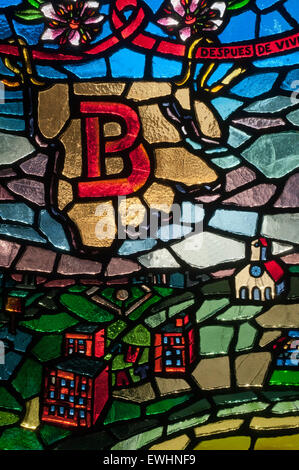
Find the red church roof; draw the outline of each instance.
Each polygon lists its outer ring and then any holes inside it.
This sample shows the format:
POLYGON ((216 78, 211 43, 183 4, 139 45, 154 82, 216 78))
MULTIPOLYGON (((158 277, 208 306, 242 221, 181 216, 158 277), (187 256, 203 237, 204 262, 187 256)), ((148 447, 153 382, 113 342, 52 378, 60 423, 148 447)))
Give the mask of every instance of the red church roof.
POLYGON ((262 245, 262 246, 267 247, 268 245, 268 243, 266 239, 267 238, 261 237, 260 236, 259 240, 262 245))
POLYGON ((270 260, 272 261, 266 261, 264 264, 265 267, 267 271, 271 277, 275 282, 279 281, 283 276, 284 275, 284 271, 280 265, 274 260, 270 260))

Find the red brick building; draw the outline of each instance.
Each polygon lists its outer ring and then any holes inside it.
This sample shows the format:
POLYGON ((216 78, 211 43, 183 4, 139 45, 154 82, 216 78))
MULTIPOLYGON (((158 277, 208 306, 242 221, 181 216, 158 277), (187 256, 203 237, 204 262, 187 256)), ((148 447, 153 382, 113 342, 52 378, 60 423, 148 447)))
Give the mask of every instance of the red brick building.
POLYGON ((76 355, 78 354, 82 356, 97 358, 100 358, 104 356, 105 346, 105 329, 96 324, 79 324, 71 329, 71 330, 65 333, 64 340, 64 355, 67 356, 76 355))
POLYGON ((155 335, 154 352, 154 356, 155 364, 154 369, 155 373, 185 373, 188 366, 192 364, 196 356, 195 353, 194 328, 190 320, 190 314, 186 312, 182 312, 172 319, 171 319, 163 326, 159 330, 155 335))
POLYGON ((109 382, 108 367, 102 359, 105 352, 105 331, 97 325, 90 324, 86 325, 82 324, 65 333, 63 351, 66 358, 57 361, 46 368, 44 382, 44 394, 42 414, 42 421, 58 425, 62 427, 73 427, 88 428, 95 424, 109 398, 109 382))

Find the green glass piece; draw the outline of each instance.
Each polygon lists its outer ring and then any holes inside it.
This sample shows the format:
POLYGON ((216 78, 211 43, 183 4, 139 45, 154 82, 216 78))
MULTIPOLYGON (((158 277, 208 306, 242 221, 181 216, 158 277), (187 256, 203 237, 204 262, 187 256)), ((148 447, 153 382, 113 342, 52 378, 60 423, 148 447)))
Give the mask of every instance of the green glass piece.
POLYGON ((78 293, 86 291, 88 288, 88 286, 78 285, 74 285, 70 287, 69 286, 68 292, 74 293, 78 293))
POLYGON ((20 326, 21 326, 37 331, 46 333, 59 332, 63 331, 68 328, 78 323, 80 321, 76 319, 66 313, 59 313, 55 314, 43 314, 40 318, 36 318, 31 320, 23 321, 20 322, 20 326))
POLYGON ((161 297, 167 297, 173 293, 174 291, 174 289, 170 288, 157 286, 153 286, 153 290, 158 293, 161 297))
POLYGON ((214 355, 225 354, 228 352, 229 346, 233 337, 234 333, 234 327, 216 326, 206 326, 199 329, 200 338, 200 354, 204 356, 205 355, 214 355))
POLYGON ((129 373, 133 383, 137 383, 140 382, 141 379, 139 375, 135 375, 134 373, 134 369, 132 367, 129 369, 129 373))
POLYGON ((157 303, 161 298, 162 297, 156 295, 151 297, 148 300, 142 304, 131 313, 128 317, 130 320, 135 321, 140 318, 143 313, 151 306, 157 303))
POLYGON ((213 400, 217 406, 223 406, 232 404, 237 403, 244 403, 248 402, 257 401, 257 396, 251 391, 245 391, 247 392, 242 392, 231 394, 222 394, 214 396, 213 395, 213 400))
POLYGON ((133 286, 132 288, 131 286, 131 294, 127 300, 125 302, 125 307, 127 308, 133 303, 144 296, 145 294, 145 293, 142 289, 137 286, 133 286))
POLYGON ((114 315, 96 304, 90 301, 84 297, 80 295, 64 293, 60 297, 60 302, 73 313, 78 316, 85 319, 86 321, 95 322, 106 322, 110 321, 114 319, 114 315))
POLYGON ((197 417, 193 417, 176 423, 170 424, 168 425, 167 430, 167 435, 189 428, 192 428, 207 421, 209 419, 210 415, 211 414, 204 414, 204 415, 197 417))
POLYGON ((132 450, 137 450, 153 442, 162 436, 163 428, 162 426, 155 428, 140 434, 134 436, 120 442, 113 446, 110 450, 123 450, 127 451, 132 450))
POLYGON ((127 325, 126 324, 123 320, 117 320, 117 321, 111 324, 107 327, 107 337, 110 339, 114 339, 125 329, 127 325))
POLYGON ((268 403, 260 402, 249 402, 251 403, 246 403, 241 405, 229 408, 226 408, 218 411, 217 416, 218 417, 224 417, 237 415, 249 413, 253 413, 265 410, 269 405, 268 403))
POLYGON ((125 368, 131 367, 133 365, 130 363, 128 363, 124 361, 124 356, 123 354, 119 354, 113 358, 111 369, 114 370, 122 370, 125 368))
POLYGON ((43 362, 60 357, 63 354, 61 349, 63 337, 59 335, 51 335, 41 338, 40 340, 35 346, 32 351, 35 356, 41 361, 43 362))
POLYGON ((40 429, 40 434, 44 444, 48 446, 54 443, 63 439, 71 434, 71 431, 59 427, 46 424, 43 424, 40 429))
POLYGON ((289 269, 290 272, 293 273, 299 273, 299 266, 291 266, 289 269))
POLYGON ((30 398, 39 394, 41 389, 42 373, 43 369, 41 364, 34 360, 29 358, 24 363, 21 367, 12 383, 15 389, 20 393, 22 397, 26 400, 30 398))
POLYGON ((115 373, 112 373, 111 376, 111 381, 112 387, 114 387, 116 383, 116 377, 115 373))
POLYGON ((131 345, 140 346, 150 346, 151 344, 151 336, 149 332, 142 324, 138 325, 126 334, 123 339, 123 342, 127 343, 131 345))
POLYGON ((108 412, 104 421, 104 425, 110 424, 115 422, 137 418, 139 418, 141 414, 140 407, 139 405, 133 403, 125 402, 117 400, 114 400, 108 412))
POLYGON ((191 394, 185 394, 178 397, 164 399, 152 404, 148 405, 146 408, 146 414, 149 415, 158 414, 166 412, 178 405, 179 405, 191 399, 194 396, 191 394))
POLYGON ((193 304, 195 301, 195 296, 193 292, 186 291, 177 295, 172 296, 162 300, 159 304, 152 308, 152 313, 156 313, 162 310, 165 310, 169 308, 173 307, 172 313, 176 311, 177 306, 186 302, 193 300, 193 304))
POLYGON ((191 299, 173 306, 169 307, 169 313, 168 311, 169 318, 170 318, 181 312, 191 306, 195 303, 195 299, 191 299))
POLYGON ((149 348, 145 348, 139 360, 138 359, 138 363, 139 365, 143 364, 148 363, 149 359, 149 348))
POLYGON ((1 427, 14 424, 20 419, 19 416, 14 413, 12 413, 4 411, 0 411, 0 427, 1 427))
POLYGON ((231 288, 228 280, 221 280, 214 282, 205 284, 201 289, 202 294, 206 296, 207 295, 212 295, 216 294, 223 295, 231 294, 231 288))
POLYGON ((110 287, 106 287, 108 288, 103 289, 100 294, 101 296, 117 305, 117 306, 121 307, 123 303, 122 301, 117 299, 115 296, 115 288, 110 287))
POLYGON ((0 449, 3 450, 43 450, 43 447, 39 441, 35 433, 32 431, 18 427, 13 427, 15 428, 6 429, 2 434, 0 438, 0 449))
POLYGON ((275 370, 272 375, 270 379, 270 385, 275 385, 294 386, 299 386, 299 371, 283 370, 275 370))
POLYGON ((197 415, 205 411, 210 410, 211 406, 207 399, 202 399, 200 400, 195 402, 181 410, 176 411, 172 413, 169 417, 169 422, 177 421, 192 416, 197 415))
POLYGON ((286 401, 275 404, 272 409, 271 412, 277 414, 291 413, 298 412, 299 410, 299 400, 295 400, 297 401, 286 401))
POLYGON ((152 328, 155 328, 166 320, 166 310, 163 310, 145 319, 145 324, 152 328))
POLYGON ((217 315, 217 320, 226 321, 240 321, 250 319, 260 313, 263 308, 262 306, 248 305, 235 305, 230 307, 226 310, 226 311, 218 316, 217 315))
POLYGON ((240 325, 238 336, 238 339, 235 351, 241 351, 245 350, 252 349, 258 332, 257 329, 248 323, 245 323, 240 325))
POLYGON ((222 298, 218 299, 205 300, 199 309, 197 310, 196 315, 196 321, 199 323, 209 318, 229 304, 229 299, 227 298, 222 298))
POLYGON ((39 292, 40 293, 36 293, 32 295, 27 298, 26 297, 25 306, 28 307, 33 304, 36 299, 40 298, 43 294, 39 292))
POLYGON ((288 398, 289 399, 299 399, 299 390, 289 390, 283 391, 279 390, 277 391, 263 391, 262 394, 265 398, 271 401, 276 402, 281 401, 288 398))
POLYGON ((0 407, 8 409, 17 411, 21 411, 23 407, 8 390, 7 391, 5 387, 0 387, 0 407))
POLYGON ((8 295, 13 297, 22 298, 26 298, 29 294, 31 292, 27 291, 26 291, 18 289, 16 290, 9 291, 8 295))

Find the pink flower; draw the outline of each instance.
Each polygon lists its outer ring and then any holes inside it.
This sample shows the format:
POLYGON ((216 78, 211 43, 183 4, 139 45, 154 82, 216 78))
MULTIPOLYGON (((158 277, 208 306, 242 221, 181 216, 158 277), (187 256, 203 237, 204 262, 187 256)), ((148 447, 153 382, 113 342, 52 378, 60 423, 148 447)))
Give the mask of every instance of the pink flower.
POLYGON ((99 1, 73 0, 61 0, 60 2, 50 3, 46 3, 42 5, 41 10, 45 17, 47 22, 47 27, 41 37, 42 40, 56 41, 62 44, 70 43, 71 45, 76 46, 89 42, 92 38, 100 29, 100 25, 105 16, 97 14, 99 7, 99 1))
POLYGON ((178 33, 182 41, 185 41, 194 34, 198 34, 204 31, 216 31, 222 25, 227 5, 226 6, 226 1, 202 0, 170 0, 169 7, 164 9, 167 16, 160 18, 157 22, 164 27, 170 32, 178 33))

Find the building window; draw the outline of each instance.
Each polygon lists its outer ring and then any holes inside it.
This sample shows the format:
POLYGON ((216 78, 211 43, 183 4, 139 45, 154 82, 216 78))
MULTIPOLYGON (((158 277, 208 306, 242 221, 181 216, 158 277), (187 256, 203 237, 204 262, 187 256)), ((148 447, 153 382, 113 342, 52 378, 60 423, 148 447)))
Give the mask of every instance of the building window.
POLYGON ((181 338, 180 337, 176 337, 175 340, 176 344, 181 344, 181 338))
POLYGON ((74 409, 72 408, 70 408, 68 413, 70 417, 73 417, 74 415, 74 409))
POLYGON ((59 413, 60 415, 64 415, 65 408, 63 407, 59 407, 59 413))
POLYGON ((84 410, 80 410, 79 415, 81 419, 84 419, 85 417, 85 411, 84 410))
POLYGON ((168 337, 164 337, 163 340, 163 342, 164 344, 168 344, 168 337))
POLYGON ((74 396, 70 396, 69 399, 70 402, 73 403, 74 403, 74 396))
POLYGON ((49 414, 54 414, 55 412, 55 405, 51 405, 49 409, 49 414))
POLYGON ((64 387, 66 386, 66 380, 65 379, 61 379, 61 386, 64 387))
POLYGON ((49 393, 49 397, 50 399, 54 399, 55 397, 55 391, 50 391, 49 393))
POLYGON ((70 387, 73 388, 74 388, 74 384, 75 386, 73 379, 70 383, 70 387))

